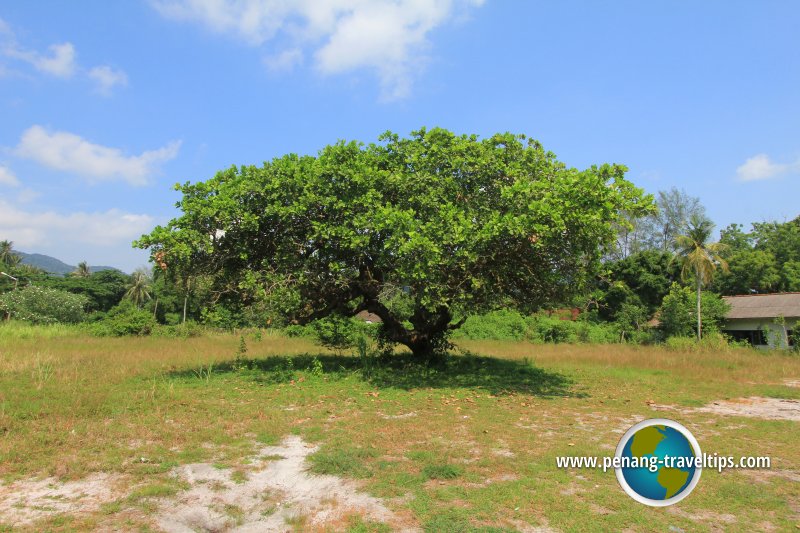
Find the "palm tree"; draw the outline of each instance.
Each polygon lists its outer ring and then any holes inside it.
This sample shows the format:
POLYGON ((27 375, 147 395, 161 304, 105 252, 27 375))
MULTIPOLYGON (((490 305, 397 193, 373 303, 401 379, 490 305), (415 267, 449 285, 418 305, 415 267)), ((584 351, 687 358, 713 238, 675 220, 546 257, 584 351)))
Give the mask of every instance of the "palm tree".
POLYGON ((21 262, 21 258, 13 249, 13 242, 8 240, 0 241, 0 264, 7 265, 5 266, 12 267, 17 265, 21 262))
POLYGON ((74 271, 70 273, 71 276, 76 277, 83 278, 87 278, 91 276, 91 271, 86 261, 83 261, 79 263, 74 271))
POLYGON ((711 282, 718 266, 727 272, 728 267, 727 263, 720 255, 727 248, 726 244, 709 242, 714 226, 710 220, 702 216, 693 216, 688 225, 686 235, 678 235, 675 240, 676 248, 676 253, 674 257, 679 259, 682 264, 681 276, 685 280, 694 275, 696 284, 697 298, 697 337, 699 341, 702 336, 701 301, 701 290, 703 285, 711 282))
POLYGON ((150 298, 150 275, 144 270, 140 269, 133 272, 131 278, 129 287, 124 297, 128 298, 137 305, 137 309, 141 308, 141 304, 150 298))

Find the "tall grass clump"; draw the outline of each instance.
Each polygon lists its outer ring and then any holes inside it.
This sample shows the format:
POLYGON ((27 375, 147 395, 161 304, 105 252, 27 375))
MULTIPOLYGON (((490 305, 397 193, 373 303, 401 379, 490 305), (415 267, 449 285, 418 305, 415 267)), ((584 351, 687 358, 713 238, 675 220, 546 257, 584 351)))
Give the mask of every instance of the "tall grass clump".
POLYGON ((55 323, 53 324, 42 324, 38 325, 28 322, 13 320, 0 321, 0 340, 27 339, 52 339, 73 336, 78 336, 85 333, 84 329, 79 325, 55 323))
POLYGON ((709 332, 703 336, 699 342, 696 337, 682 336, 670 336, 665 340, 664 345, 668 350, 675 351, 700 352, 726 352, 732 349, 743 347, 738 343, 731 343, 724 335, 714 332, 709 332))

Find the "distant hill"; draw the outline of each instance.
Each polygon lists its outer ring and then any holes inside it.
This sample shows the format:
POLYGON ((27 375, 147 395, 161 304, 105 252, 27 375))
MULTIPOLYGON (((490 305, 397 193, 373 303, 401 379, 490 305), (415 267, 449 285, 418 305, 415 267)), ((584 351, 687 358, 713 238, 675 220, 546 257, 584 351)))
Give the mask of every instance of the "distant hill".
MULTIPOLYGON (((56 258, 42 254, 34 253, 29 253, 14 251, 22 258, 21 263, 37 267, 50 273, 62 276, 74 271, 77 267, 67 264, 56 258)), ((90 266, 90 272, 97 272, 105 270, 119 270, 109 266, 90 266)))

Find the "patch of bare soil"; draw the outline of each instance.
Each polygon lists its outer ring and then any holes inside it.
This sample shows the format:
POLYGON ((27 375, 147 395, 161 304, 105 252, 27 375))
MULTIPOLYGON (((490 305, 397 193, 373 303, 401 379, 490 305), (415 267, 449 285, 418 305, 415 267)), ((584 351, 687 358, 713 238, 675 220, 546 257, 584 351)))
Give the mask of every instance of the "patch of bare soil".
POLYGON ((21 480, 5 485, 0 485, 0 523, 14 527, 24 526, 43 518, 56 514, 67 513, 72 515, 96 512, 101 504, 116 499, 121 494, 114 488, 120 484, 121 476, 103 473, 95 473, 81 480, 60 483, 55 477, 38 480, 21 480))
POLYGON ((670 507, 666 509, 668 513, 686 518, 695 522, 704 522, 708 523, 712 531, 725 531, 727 528, 726 524, 732 524, 736 522, 736 518, 733 514, 718 513, 706 510, 699 510, 692 512, 688 512, 676 507, 670 507))
POLYGON ((716 401, 709 405, 694 409, 694 411, 733 416, 743 416, 774 420, 787 420, 800 421, 800 400, 796 400, 773 398, 751 397, 738 399, 716 401))
POLYGON ((307 472, 306 458, 319 448, 307 444, 297 436, 286 437, 281 446, 265 447, 251 464, 245 479, 233 476, 233 470, 216 468, 206 463, 186 465, 178 468, 174 473, 192 486, 172 500, 164 501, 156 519, 158 526, 168 532, 180 533, 198 531, 274 532, 291 530, 293 525, 304 524, 304 529, 321 530, 339 523, 349 515, 356 514, 370 520, 387 523, 395 530, 408 530, 380 500, 360 492, 356 484, 331 475, 313 475, 307 472))
POLYGON ((773 420, 785 420, 800 421, 800 400, 756 397, 715 401, 705 406, 697 408, 683 408, 673 405, 663 405, 647 402, 651 409, 659 411, 674 411, 686 414, 697 412, 703 412, 727 416, 742 416, 773 420))
POLYGON ((800 388, 800 379, 787 379, 783 381, 784 385, 789 387, 800 388))

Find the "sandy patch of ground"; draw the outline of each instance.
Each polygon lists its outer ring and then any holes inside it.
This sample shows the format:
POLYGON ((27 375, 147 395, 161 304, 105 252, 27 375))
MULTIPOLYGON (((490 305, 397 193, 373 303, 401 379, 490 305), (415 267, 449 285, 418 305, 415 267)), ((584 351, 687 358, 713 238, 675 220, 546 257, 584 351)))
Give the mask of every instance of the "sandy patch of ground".
POLYGON ((0 485, 0 523, 10 526, 25 526, 35 521, 52 515, 66 513, 71 515, 89 513, 97 511, 101 504, 115 499, 121 494, 115 487, 119 486, 122 478, 118 475, 102 473, 95 473, 81 480, 62 483, 55 478, 47 478, 39 480, 20 480, 7 485, 0 485))
POLYGON ((303 523, 306 529, 319 530, 333 525, 351 515, 357 514, 367 519, 390 524, 393 530, 404 529, 392 512, 378 499, 359 492, 355 483, 327 475, 313 475, 306 472, 306 458, 319 448, 305 444, 297 435, 286 438, 280 446, 265 447, 251 464, 246 479, 233 479, 233 470, 216 468, 206 463, 185 465, 175 470, 174 474, 190 484, 191 488, 179 494, 176 498, 163 502, 156 520, 159 527, 168 532, 219 531, 253 532, 286 531, 292 529, 290 523, 303 523))
POLYGON ((751 397, 731 400, 720 400, 706 406, 694 409, 694 411, 733 416, 743 416, 774 420, 787 420, 800 421, 800 400, 794 400, 773 398, 751 397))
POLYGON ((800 379, 787 379, 783 381, 784 385, 789 387, 800 388, 800 379))
POLYGON ((689 519, 694 522, 710 522, 711 531, 724 531, 728 528, 724 524, 732 524, 736 522, 736 517, 731 514, 721 513, 705 510, 699 510, 692 512, 685 511, 678 507, 668 507, 667 512, 674 515, 689 519))
POLYGON ((391 420, 411 418, 417 416, 417 414, 414 410, 410 412, 394 415, 380 414, 381 418, 387 420, 391 420))
MULTIPOLYGON (((386 523, 394 531, 417 531, 384 505, 382 501, 359 491, 355 482, 328 475, 314 475, 307 472, 307 457, 319 449, 296 436, 289 436, 280 445, 264 447, 244 468, 229 469, 216 467, 208 463, 183 465, 174 469, 171 474, 187 484, 188 489, 173 497, 154 499, 159 508, 152 518, 158 528, 167 532, 224 531, 247 532, 285 532, 299 526, 308 531, 344 529, 349 516, 357 515, 369 521, 386 523)), ((0 524, 13 527, 27 526, 38 520, 62 513, 72 515, 97 512, 103 503, 117 501, 126 496, 132 488, 123 476, 116 474, 96 473, 77 481, 61 482, 54 478, 23 480, 0 486, 0 524)))
POLYGON ((672 405, 663 405, 647 402, 650 408, 659 411, 675 411, 686 414, 698 412, 702 412, 727 416, 742 416, 773 420, 785 420, 800 421, 800 400, 756 397, 714 401, 708 405, 697 408, 682 408, 672 405))

